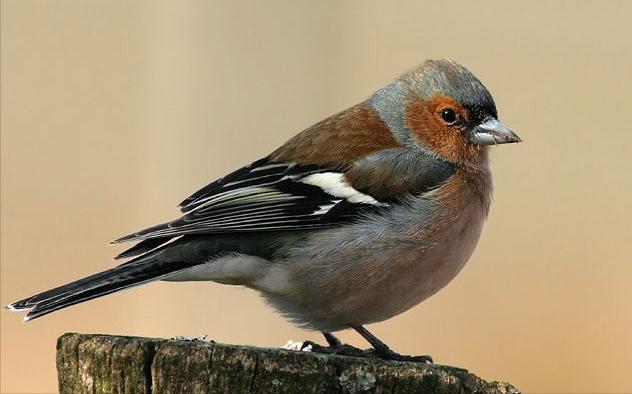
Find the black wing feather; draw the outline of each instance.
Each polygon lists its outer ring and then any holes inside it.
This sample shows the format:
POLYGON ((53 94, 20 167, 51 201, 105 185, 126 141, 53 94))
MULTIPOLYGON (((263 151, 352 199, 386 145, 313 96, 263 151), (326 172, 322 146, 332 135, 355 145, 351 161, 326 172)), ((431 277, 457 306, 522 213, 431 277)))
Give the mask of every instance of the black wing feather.
POLYGON ((382 209, 405 197, 426 192, 440 186, 448 180, 454 172, 453 164, 423 153, 402 148, 396 148, 376 152, 356 162, 344 173, 337 168, 274 162, 267 158, 261 159, 230 174, 204 187, 179 204, 184 216, 176 220, 149 228, 119 239, 113 242, 141 240, 139 244, 122 253, 122 257, 138 255, 164 244, 175 237, 190 234, 211 234, 313 229, 333 226, 350 221, 367 212, 382 209), (347 183, 350 178, 354 187, 347 183))
POLYGON ((307 229, 330 226, 352 219, 356 211, 376 208, 382 204, 351 203, 340 197, 327 193, 320 187, 301 182, 305 177, 313 174, 335 172, 335 170, 314 165, 299 165, 292 163, 276 163, 264 158, 240 169, 204 187, 179 204, 184 216, 174 221, 149 228, 119 239, 113 242, 144 240, 131 249, 122 253, 121 257, 133 256, 161 245, 173 237, 188 234, 200 234, 307 229))

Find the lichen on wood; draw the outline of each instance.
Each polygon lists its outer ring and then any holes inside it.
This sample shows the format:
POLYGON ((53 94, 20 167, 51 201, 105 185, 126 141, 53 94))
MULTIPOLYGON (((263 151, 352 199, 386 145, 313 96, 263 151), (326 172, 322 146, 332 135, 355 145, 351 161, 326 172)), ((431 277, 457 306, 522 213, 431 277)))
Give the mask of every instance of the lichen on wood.
POLYGON ((66 334, 59 338, 57 345, 57 366, 60 393, 257 393, 446 393, 485 393, 500 394, 519 393, 517 389, 507 383, 487 382, 463 369, 454 367, 320 354, 289 350, 230 345, 201 341, 190 341, 99 335, 66 334))

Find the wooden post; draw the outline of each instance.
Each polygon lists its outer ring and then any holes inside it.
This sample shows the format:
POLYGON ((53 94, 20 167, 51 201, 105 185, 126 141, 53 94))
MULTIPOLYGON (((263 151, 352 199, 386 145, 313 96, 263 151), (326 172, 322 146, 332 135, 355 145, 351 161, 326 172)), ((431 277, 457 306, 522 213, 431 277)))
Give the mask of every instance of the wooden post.
POLYGON ((520 393, 517 389, 507 383, 487 382, 462 369, 447 366, 397 362, 286 350, 229 345, 200 341, 187 341, 100 335, 88 335, 69 333, 59 338, 57 345, 57 364, 60 393, 255 393, 438 393, 520 393))

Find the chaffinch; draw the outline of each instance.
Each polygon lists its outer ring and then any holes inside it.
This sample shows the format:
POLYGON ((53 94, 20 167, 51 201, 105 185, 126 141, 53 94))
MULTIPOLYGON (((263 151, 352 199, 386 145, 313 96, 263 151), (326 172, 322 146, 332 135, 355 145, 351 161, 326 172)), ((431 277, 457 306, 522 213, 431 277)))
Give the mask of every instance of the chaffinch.
POLYGON ((473 253, 490 206, 492 183, 488 162, 488 145, 519 142, 520 138, 499 121, 493 97, 478 79, 464 67, 450 60, 430 60, 380 89, 363 102, 326 119, 299 133, 271 154, 202 188, 181 203, 182 218, 131 234, 113 242, 139 241, 116 258, 132 258, 119 266, 10 304, 8 309, 29 311, 24 320, 34 319, 68 306, 152 281, 206 281, 245 286, 259 291, 266 301, 293 322, 305 328, 321 331, 333 349, 341 346, 331 332, 353 328, 371 344, 379 357, 402 359, 362 326, 394 317, 436 293, 456 276, 473 253))

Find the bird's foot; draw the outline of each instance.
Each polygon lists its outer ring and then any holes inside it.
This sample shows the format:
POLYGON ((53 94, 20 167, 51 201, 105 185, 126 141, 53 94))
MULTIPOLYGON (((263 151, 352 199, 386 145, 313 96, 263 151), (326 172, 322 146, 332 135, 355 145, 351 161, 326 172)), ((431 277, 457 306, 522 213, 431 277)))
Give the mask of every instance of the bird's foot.
POLYGON ((385 343, 380 340, 361 325, 350 326, 355 330, 374 347, 372 350, 374 357, 387 360, 423 363, 433 363, 432 357, 425 355, 416 356, 402 355, 391 350, 385 343))
POLYGON ((371 357, 366 353, 370 351, 360 349, 347 344, 339 344, 336 346, 323 346, 319 344, 312 341, 304 341, 301 349, 310 349, 311 352, 317 353, 339 355, 358 357, 371 357))
POLYGON ((432 364, 433 360, 431 356, 427 355, 417 355, 419 356, 404 355, 394 352, 389 348, 384 349, 373 349, 371 350, 377 358, 388 360, 407 362, 412 362, 428 364, 432 364))
POLYGON ((412 362, 429 364, 433 363, 432 357, 427 355, 413 356, 400 354, 393 351, 388 348, 379 350, 373 349, 362 349, 346 344, 341 344, 338 346, 323 346, 312 341, 304 341, 301 350, 308 349, 312 352, 317 353, 355 357, 368 358, 376 358, 380 359, 407 362, 412 362))
POLYGON ((329 346, 325 347, 312 341, 304 341, 300 349, 320 353, 332 354, 336 354, 344 348, 351 346, 344 345, 333 333, 329 332, 322 332, 323 335, 329 346))

